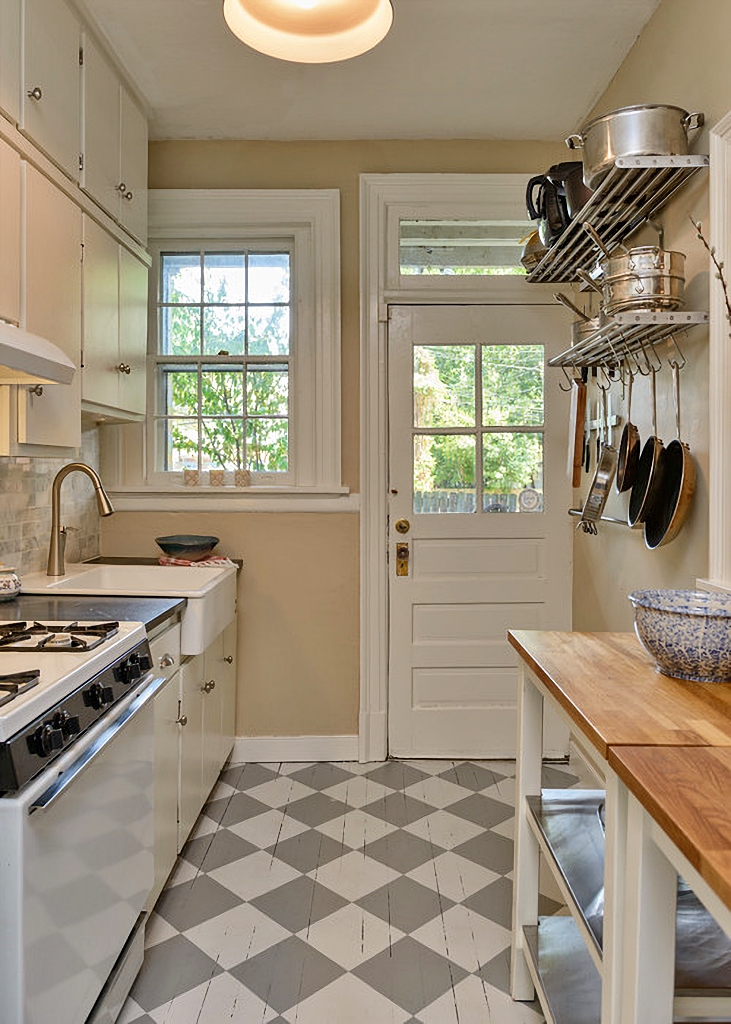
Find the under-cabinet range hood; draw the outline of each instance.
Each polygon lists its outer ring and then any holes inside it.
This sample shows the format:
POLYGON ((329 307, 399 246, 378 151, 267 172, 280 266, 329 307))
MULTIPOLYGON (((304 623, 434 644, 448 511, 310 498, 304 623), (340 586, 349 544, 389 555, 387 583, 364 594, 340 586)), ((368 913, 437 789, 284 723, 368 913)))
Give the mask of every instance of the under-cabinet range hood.
POLYGON ((19 384, 44 384, 51 383, 70 384, 75 372, 75 365, 63 351, 50 341, 0 320, 0 385, 19 384))

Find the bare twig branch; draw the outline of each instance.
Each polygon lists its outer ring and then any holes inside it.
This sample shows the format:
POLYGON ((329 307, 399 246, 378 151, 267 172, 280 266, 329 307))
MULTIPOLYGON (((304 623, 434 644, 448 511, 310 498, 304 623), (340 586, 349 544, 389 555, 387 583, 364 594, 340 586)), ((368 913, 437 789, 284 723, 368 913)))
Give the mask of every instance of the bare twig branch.
POLYGON ((707 250, 716 270, 716 277, 720 282, 723 290, 726 309, 726 319, 731 327, 731 301, 729 294, 728 285, 724 273, 724 264, 718 260, 715 252, 715 248, 710 246, 702 232, 702 225, 700 221, 696 222, 689 214, 689 218, 695 229, 698 238, 707 250))

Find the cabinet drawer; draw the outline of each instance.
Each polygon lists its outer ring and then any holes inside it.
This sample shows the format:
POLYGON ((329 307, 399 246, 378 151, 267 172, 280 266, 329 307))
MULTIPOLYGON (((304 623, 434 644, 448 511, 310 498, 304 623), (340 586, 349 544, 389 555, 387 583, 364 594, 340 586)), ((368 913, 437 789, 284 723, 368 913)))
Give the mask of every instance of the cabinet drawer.
POLYGON ((178 670, 180 666, 180 623, 176 624, 150 641, 150 647, 153 660, 153 670, 157 675, 171 678, 178 670))

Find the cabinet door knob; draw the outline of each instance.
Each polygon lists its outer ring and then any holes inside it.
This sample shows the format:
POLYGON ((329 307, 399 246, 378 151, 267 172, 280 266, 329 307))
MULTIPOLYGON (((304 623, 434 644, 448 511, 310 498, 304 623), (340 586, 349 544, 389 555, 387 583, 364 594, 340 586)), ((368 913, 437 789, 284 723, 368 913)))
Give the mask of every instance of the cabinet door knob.
POLYGON ((42 90, 40 87, 37 86, 27 92, 28 98, 35 100, 41 100, 43 95, 42 90))
POLYGON ((123 194, 127 192, 127 188, 126 183, 122 182, 118 184, 117 189, 119 192, 123 194))
POLYGON ((161 658, 159 663, 161 668, 167 668, 173 666, 175 663, 175 658, 171 655, 169 653, 165 653, 161 658))
POLYGON ((176 720, 176 724, 178 724, 182 726, 186 726, 188 721, 187 716, 183 715, 176 720))
POLYGON ((133 198, 133 194, 131 191, 127 191, 124 196, 124 197, 127 201, 131 201, 133 198))
POLYGON ((131 366, 122 362, 117 366, 117 370, 121 373, 125 373, 123 374, 129 375, 131 371, 131 366))
POLYGON ((224 659, 223 659, 226 664, 231 665, 233 662, 233 657, 229 655, 229 656, 224 657, 224 659))
POLYGON ((210 693, 214 689, 216 684, 214 679, 206 682, 202 688, 205 693, 210 693))

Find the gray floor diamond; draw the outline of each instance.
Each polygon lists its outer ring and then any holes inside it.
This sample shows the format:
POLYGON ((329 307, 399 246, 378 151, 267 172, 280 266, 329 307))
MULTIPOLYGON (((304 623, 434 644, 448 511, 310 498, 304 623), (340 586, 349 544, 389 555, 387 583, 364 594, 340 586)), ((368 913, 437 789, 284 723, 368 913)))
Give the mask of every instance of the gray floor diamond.
MULTIPOLYGON (((343 1006, 342 1019, 354 1024, 377 1024, 386 1018, 409 1024, 440 1021, 446 999, 467 998, 466 991, 479 995, 476 1021, 490 1004, 503 1005, 509 988, 509 945, 512 892, 513 842, 501 834, 510 823, 514 765, 509 762, 391 762, 380 764, 230 765, 204 810, 203 835, 189 841, 147 925, 145 961, 117 1024, 190 1024, 234 1019, 243 1024, 341 1024, 338 1020, 322 1020, 317 1008, 340 1005, 349 992, 358 1005, 343 1006), (447 854, 437 843, 455 844, 447 854), (369 800, 368 784, 379 796, 369 800)), ((567 766, 553 765, 544 768, 544 785, 557 788, 577 784, 567 766)), ((542 915, 556 913, 561 906, 544 896, 539 903, 542 915)), ((526 1019, 540 1020, 538 1004, 527 1004, 526 1019)))

